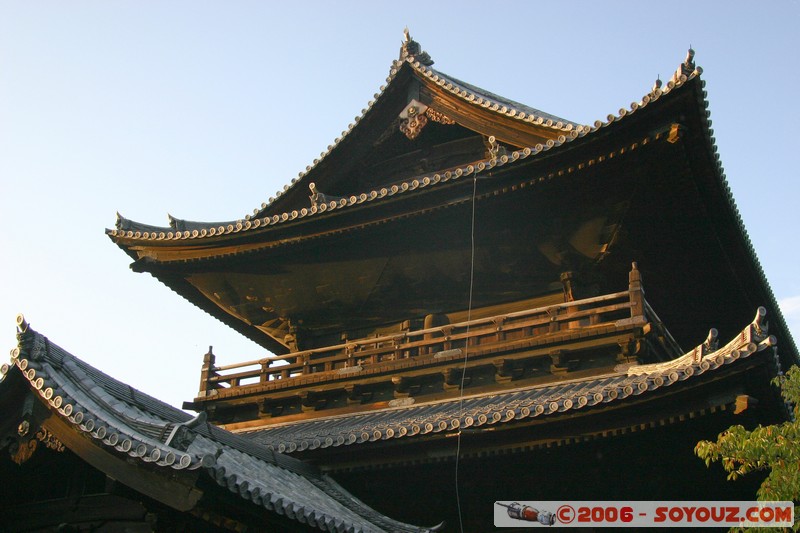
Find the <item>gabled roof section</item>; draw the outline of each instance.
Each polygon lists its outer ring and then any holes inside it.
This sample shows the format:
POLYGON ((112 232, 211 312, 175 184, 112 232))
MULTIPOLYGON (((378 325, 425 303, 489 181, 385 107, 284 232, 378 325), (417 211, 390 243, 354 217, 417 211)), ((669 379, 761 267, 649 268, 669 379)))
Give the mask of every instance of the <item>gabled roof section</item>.
POLYGON ((314 183, 324 192, 329 182, 335 181, 328 159, 337 159, 337 154, 355 138, 383 136, 392 128, 400 129, 412 140, 428 122, 461 125, 487 137, 494 136, 497 140, 509 142, 520 148, 553 139, 569 132, 584 129, 581 125, 495 94, 457 79, 431 67, 435 63, 406 29, 398 60, 392 63, 386 83, 343 133, 302 172, 273 197, 254 210, 253 216, 257 218, 297 208, 295 196, 309 196, 309 186, 314 183), (513 131, 505 124, 514 124, 526 133, 502 135, 504 130, 513 131))
POLYGON ((470 396, 461 399, 399 406, 376 411, 285 423, 255 430, 241 429, 242 433, 269 449, 289 453, 333 447, 356 446, 385 441, 443 436, 469 428, 509 428, 535 422, 543 423, 567 415, 579 415, 604 407, 623 406, 632 402, 646 401, 683 386, 689 387, 724 373, 738 361, 765 356, 773 374, 779 374, 781 366, 777 353, 777 340, 767 332, 764 307, 758 309, 755 319, 724 347, 718 347, 715 329, 711 331, 707 340, 682 356, 668 362, 640 365, 622 365, 612 373, 586 378, 470 396))
POLYGON ((534 158, 543 157, 551 150, 579 139, 600 134, 606 128, 623 120, 700 76, 703 69, 695 66, 693 49, 664 87, 659 79, 652 89, 638 102, 631 103, 629 108, 620 108, 618 114, 609 114, 605 120, 596 120, 591 126, 580 125, 504 98, 451 77, 431 68, 432 62, 424 52, 408 53, 418 49, 418 43, 409 37, 401 49, 400 59, 394 61, 386 83, 362 112, 320 156, 268 200, 240 219, 221 222, 205 222, 185 220, 168 215, 169 227, 155 226, 134 221, 117 213, 115 228, 106 230, 110 238, 136 259, 142 256, 133 252, 141 245, 169 246, 170 241, 228 240, 252 231, 261 231, 372 202, 376 202, 434 187, 534 158), (498 150, 493 152, 490 147, 485 156, 463 165, 415 176, 403 181, 370 190, 360 190, 344 196, 328 195, 321 177, 323 167, 364 129, 362 123, 371 119, 382 102, 387 99, 404 72, 439 88, 442 95, 446 94, 499 120, 504 120, 544 132, 541 139, 511 150, 500 150, 497 138, 487 140, 496 143, 498 150), (313 202, 309 197, 320 193, 322 201, 313 202), (294 207, 301 197, 304 207, 294 207))
MULTIPOLYGON (((351 159, 354 144, 371 146, 389 133, 404 130, 403 123, 408 121, 408 105, 417 106, 425 123, 459 124, 499 144, 506 143, 517 148, 532 147, 552 141, 563 141, 564 136, 575 137, 577 133, 588 131, 587 127, 503 97, 431 68, 433 62, 406 30, 399 59, 393 61, 385 84, 355 119, 317 158, 273 196, 239 220, 220 222, 202 222, 185 220, 169 215, 169 227, 152 226, 127 219, 118 214, 116 228, 133 235, 146 233, 153 238, 163 235, 195 237, 212 236, 227 232, 229 227, 236 231, 243 227, 262 226, 257 221, 309 208, 320 207, 317 202, 309 201, 314 185, 324 196, 340 178, 340 158, 351 159)), ((370 191, 352 190, 346 194, 328 195, 330 201, 348 201, 354 193, 359 199, 370 191)), ((402 183, 386 183, 388 190, 397 187, 406 190, 410 181, 402 183)))
MULTIPOLYGON (((183 511, 193 510, 203 492, 193 488, 196 477, 184 473, 198 471, 252 505, 252 511, 273 512, 326 531, 393 532, 422 532, 435 530, 417 527, 392 520, 368 507, 314 467, 264 448, 247 439, 208 424, 203 415, 193 417, 114 379, 70 354, 30 328, 21 315, 18 319, 18 346, 11 352, 11 364, 3 364, 0 371, 0 405, 10 406, 10 396, 19 389, 11 384, 23 381, 50 413, 43 421, 56 439, 60 439, 79 456, 87 449, 98 450, 117 458, 121 464, 131 465, 145 472, 127 479, 117 471, 113 477, 137 490, 183 511), (183 497, 149 493, 160 490, 167 481, 149 484, 141 481, 155 474, 183 486, 187 494, 183 497)), ((31 412, 23 407, 20 411, 3 413, 3 419, 11 419, 20 412, 31 412)), ((90 464, 98 451, 86 453, 90 464)), ((25 419, 24 423, 33 425, 34 421, 25 419)))

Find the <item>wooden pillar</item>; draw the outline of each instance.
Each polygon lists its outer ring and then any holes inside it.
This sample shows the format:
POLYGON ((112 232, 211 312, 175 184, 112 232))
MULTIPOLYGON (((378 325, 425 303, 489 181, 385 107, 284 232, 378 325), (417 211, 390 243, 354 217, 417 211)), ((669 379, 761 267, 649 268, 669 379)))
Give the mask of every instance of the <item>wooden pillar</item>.
MULTIPOLYGON (((449 321, 447 315, 437 314, 429 314, 424 317, 423 329, 428 330, 440 326, 448 325, 449 321)), ((443 348, 440 344, 439 346, 429 344, 420 348, 420 355, 432 354, 443 348)), ((425 333, 423 338, 426 342, 439 336, 435 333, 425 333)))
POLYGON ((214 368, 215 364, 215 356, 213 353, 213 347, 209 345, 209 349, 203 358, 203 364, 201 370, 201 376, 198 396, 203 397, 207 396, 216 386, 209 380, 213 377, 217 375, 214 368))
MULTIPOLYGON (((573 302, 581 298, 580 297, 577 280, 574 272, 568 271, 561 273, 560 278, 563 287, 564 295, 564 299, 566 303, 573 302)), ((578 329, 583 325, 580 320, 565 322, 564 327, 567 329, 578 329)), ((579 306, 571 305, 565 308, 565 315, 568 316, 576 314, 579 310, 579 306)))
POLYGON ((632 269, 629 274, 629 289, 631 306, 630 311, 631 318, 642 317, 645 315, 645 305, 644 292, 641 275, 638 269, 637 262, 632 262, 632 269))
POLYGON ((575 275, 572 271, 567 271, 560 274, 560 280, 562 284, 564 295, 564 302, 570 302, 579 299, 576 295, 577 291, 577 287, 575 275))

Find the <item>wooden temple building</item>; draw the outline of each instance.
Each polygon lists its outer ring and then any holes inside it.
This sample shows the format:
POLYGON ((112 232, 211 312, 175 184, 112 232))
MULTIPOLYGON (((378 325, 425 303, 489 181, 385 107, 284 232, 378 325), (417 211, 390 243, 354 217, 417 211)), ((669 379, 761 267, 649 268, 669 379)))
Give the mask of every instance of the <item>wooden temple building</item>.
POLYGON ((408 524, 449 524, 445 530, 489 531, 495 500, 752 500, 757 479, 731 484, 692 455, 694 444, 735 424, 772 423, 788 415, 771 379, 797 361, 798 353, 740 219, 716 152, 703 82, 691 52, 666 84, 657 83, 641 100, 592 125, 581 125, 499 96, 435 70, 430 57, 408 34, 381 92, 324 154, 274 197, 240 220, 207 223, 171 218, 169 227, 148 226, 119 216, 108 237, 133 258, 132 270, 146 273, 274 354, 255 360, 219 365, 211 348, 203 358, 198 396, 183 405, 197 417, 164 406, 71 357, 20 322, 20 344, 0 386, 0 409, 23 406, 19 416, 6 419, 4 443, 18 460, 36 425, 39 447, 54 442, 68 448, 70 468, 84 460, 98 477, 125 487, 107 497, 146 496, 148 513, 233 530, 283 530, 303 524, 329 531, 426 531, 408 524), (91 461, 84 441, 90 441, 112 458, 91 461), (114 460, 131 466, 117 477, 114 460), (254 526, 255 508, 269 518, 254 526))

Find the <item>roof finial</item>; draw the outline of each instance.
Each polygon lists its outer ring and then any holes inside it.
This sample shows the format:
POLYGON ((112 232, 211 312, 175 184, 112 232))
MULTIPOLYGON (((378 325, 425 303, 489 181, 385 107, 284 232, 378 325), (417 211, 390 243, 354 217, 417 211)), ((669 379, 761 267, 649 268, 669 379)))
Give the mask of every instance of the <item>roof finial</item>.
POLYGON ((130 225, 130 221, 123 216, 117 211, 116 216, 115 226, 117 230, 123 230, 128 229, 130 225))
POLYGON ((690 44, 684 64, 685 65, 694 69, 694 58, 695 52, 691 46, 691 44, 690 44))
POLYGON ((28 331, 29 325, 22 313, 19 313, 16 317, 16 323, 19 333, 24 333, 28 331))
POLYGON ((657 77, 657 78, 651 91, 652 92, 654 92, 662 87, 662 81, 660 78, 660 73, 657 77))
POLYGON ((684 61, 676 70, 672 78, 673 83, 675 83, 679 80, 681 76, 685 76, 688 78, 696 69, 694 61, 694 57, 695 53, 694 49, 689 46, 686 57, 684 61))
POLYGON ((337 201, 342 198, 324 194, 319 191, 316 186, 313 182, 309 184, 311 195, 309 196, 312 206, 318 206, 321 204, 326 203, 332 201, 337 201))
POLYGON ((412 61, 416 61, 425 66, 429 66, 434 63, 429 54, 423 51, 419 43, 414 40, 411 36, 407 26, 404 30, 404 41, 401 46, 400 59, 402 61, 408 59, 412 61))

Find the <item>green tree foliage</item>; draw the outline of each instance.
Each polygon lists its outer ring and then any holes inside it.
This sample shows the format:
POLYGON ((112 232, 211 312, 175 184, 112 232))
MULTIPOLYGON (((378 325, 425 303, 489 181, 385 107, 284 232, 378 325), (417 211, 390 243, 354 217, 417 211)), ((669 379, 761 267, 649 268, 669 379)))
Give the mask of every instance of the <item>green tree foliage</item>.
MULTIPOLYGON (((707 467, 713 462, 720 462, 728 475, 728 480, 734 480, 753 471, 769 470, 769 474, 757 492, 757 500, 762 501, 800 501, 800 406, 800 367, 794 366, 786 374, 776 378, 773 382, 780 387, 783 398, 792 409, 793 416, 791 420, 778 425, 759 426, 750 432, 740 425, 733 426, 718 436, 716 442, 700 441, 695 448, 695 454, 706 462, 707 467)), ((795 507, 795 530, 798 529, 798 507, 795 507)))

